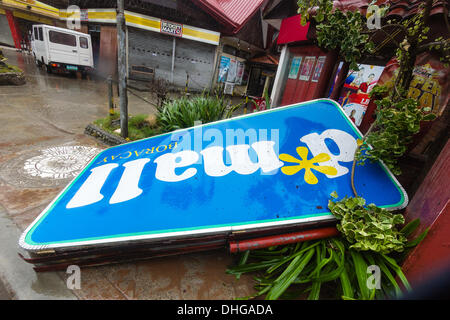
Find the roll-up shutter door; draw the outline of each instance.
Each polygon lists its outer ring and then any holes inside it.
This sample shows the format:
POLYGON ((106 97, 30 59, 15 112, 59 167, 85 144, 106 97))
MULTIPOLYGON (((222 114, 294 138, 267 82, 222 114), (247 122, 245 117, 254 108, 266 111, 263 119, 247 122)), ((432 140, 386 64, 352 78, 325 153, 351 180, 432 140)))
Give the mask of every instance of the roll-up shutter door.
POLYGON ((174 72, 174 84, 180 86, 184 86, 187 78, 187 72, 189 75, 189 81, 188 85, 189 89, 200 90, 210 87, 214 69, 215 46, 208 44, 191 40, 181 38, 177 38, 176 41, 175 67, 174 72))
POLYGON ((7 18, 5 15, 0 14, 0 43, 3 44, 14 46, 14 41, 12 36, 7 18))
MULTIPOLYGON (((129 75, 130 79, 151 80, 153 77, 165 79, 171 82, 172 76, 172 66, 173 36, 128 27, 128 61, 129 75)), ((201 91, 205 88, 209 88, 214 69, 215 46, 177 37, 176 42, 173 81, 174 85, 180 87, 184 87, 186 83, 187 75, 189 75, 188 90, 197 90, 201 91)))
POLYGON ((172 49, 173 43, 171 37, 154 32, 141 30, 132 27, 128 27, 128 61, 129 75, 130 79, 150 80, 154 77, 170 80, 172 60, 172 49))

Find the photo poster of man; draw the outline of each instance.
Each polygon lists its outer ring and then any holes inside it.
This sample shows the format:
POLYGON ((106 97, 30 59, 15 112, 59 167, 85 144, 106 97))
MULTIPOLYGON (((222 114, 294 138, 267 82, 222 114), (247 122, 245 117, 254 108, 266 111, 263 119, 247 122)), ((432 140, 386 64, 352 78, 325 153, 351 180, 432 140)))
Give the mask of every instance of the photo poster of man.
POLYGON ((227 78, 228 72, 230 67, 230 63, 231 59, 227 57, 223 56, 221 56, 220 64, 219 69, 218 78, 218 82, 225 82, 227 78))
POLYGON ((343 86, 340 97, 338 101, 352 121, 358 126, 360 126, 367 109, 370 99, 368 95, 377 82, 385 66, 377 66, 373 65, 359 64, 359 71, 350 70, 343 86))
POLYGON ((312 72, 315 63, 316 57, 314 56, 306 56, 300 72, 299 80, 309 81, 310 76, 312 72))

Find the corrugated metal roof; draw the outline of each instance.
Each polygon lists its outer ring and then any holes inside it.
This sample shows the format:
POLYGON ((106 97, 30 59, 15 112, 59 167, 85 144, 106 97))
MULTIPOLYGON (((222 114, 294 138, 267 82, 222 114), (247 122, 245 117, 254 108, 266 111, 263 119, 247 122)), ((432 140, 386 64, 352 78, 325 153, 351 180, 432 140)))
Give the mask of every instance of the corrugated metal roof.
POLYGON ((237 32, 253 15, 260 7, 263 4, 264 0, 195 0, 196 3, 203 8, 208 11, 222 23, 230 25, 234 32, 237 32))

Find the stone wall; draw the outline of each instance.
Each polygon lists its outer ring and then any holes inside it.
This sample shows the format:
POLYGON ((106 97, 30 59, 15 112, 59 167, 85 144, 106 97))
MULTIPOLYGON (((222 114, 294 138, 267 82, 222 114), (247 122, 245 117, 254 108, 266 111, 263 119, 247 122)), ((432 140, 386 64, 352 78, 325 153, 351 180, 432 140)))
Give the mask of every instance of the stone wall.
POLYGON ((118 145, 129 142, 123 138, 119 136, 110 133, 93 124, 88 124, 85 129, 85 134, 91 135, 92 136, 100 140, 104 143, 111 146, 113 146, 118 145))

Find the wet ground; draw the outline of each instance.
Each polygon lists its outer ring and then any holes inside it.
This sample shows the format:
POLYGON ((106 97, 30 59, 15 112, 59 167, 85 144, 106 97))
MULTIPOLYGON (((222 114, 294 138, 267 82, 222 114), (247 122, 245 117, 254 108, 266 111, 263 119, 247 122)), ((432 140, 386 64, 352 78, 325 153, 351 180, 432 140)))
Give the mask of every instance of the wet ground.
MULTIPOLYGON (((31 56, 11 49, 3 49, 3 53, 8 59, 8 63, 16 65, 25 71, 27 83, 22 86, 0 86, 0 204, 7 216, 20 230, 24 230, 42 211, 84 165, 92 155, 107 147, 83 132, 87 124, 99 118, 106 116, 108 112, 107 87, 104 81, 96 79, 82 79, 74 76, 49 74, 37 68, 31 56)), ((233 276, 225 274, 226 267, 231 264, 234 258, 224 250, 154 259, 141 262, 82 269, 81 280, 81 289, 72 291, 78 299, 231 299, 248 295, 253 292, 251 277, 242 277, 238 282, 233 276)), ((154 113, 154 107, 133 95, 129 95, 129 114, 154 113)), ((4 287, 0 283, 0 298, 7 298, 4 287)), ((67 275, 63 272, 58 272, 57 275, 63 284, 67 275)), ((0 269, 0 279, 7 283, 15 280, 6 278, 0 269)), ((139 92, 146 100, 151 100, 151 96, 139 92)), ((39 291, 51 290, 40 287, 39 291)))

